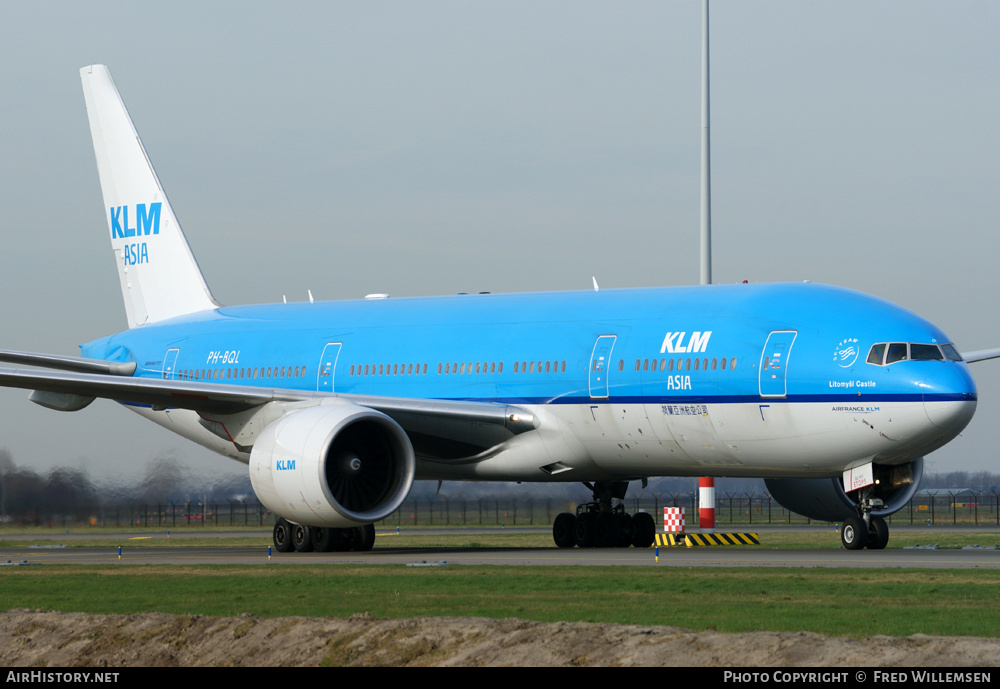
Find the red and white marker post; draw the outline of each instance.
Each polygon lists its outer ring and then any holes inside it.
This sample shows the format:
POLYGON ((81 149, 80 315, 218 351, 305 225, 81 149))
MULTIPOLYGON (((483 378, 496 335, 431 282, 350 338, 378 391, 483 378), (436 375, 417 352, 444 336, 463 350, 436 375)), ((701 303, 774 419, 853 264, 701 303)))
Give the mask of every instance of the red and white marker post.
POLYGON ((699 477, 699 525, 702 531, 711 533, 715 531, 715 493, 714 478, 710 477, 699 477))

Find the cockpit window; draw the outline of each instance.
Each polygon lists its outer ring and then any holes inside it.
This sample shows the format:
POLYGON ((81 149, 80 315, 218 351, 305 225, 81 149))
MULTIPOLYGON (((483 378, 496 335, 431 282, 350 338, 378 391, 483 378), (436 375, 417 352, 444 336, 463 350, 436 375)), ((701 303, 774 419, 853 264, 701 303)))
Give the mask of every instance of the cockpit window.
POLYGON ((889 343, 887 354, 885 361, 886 365, 905 360, 907 359, 907 343, 889 343))
POLYGON ((913 360, 943 360, 944 358, 939 348, 933 344, 922 344, 910 343, 910 358, 913 360))
POLYGON ((879 343, 872 346, 867 359, 867 363, 882 366, 886 345, 886 343, 879 343))
POLYGON ((961 355, 952 343, 948 343, 941 346, 941 348, 946 358, 950 361, 964 361, 961 355))
POLYGON ((867 363, 875 365, 887 365, 901 361, 911 360, 918 361, 942 361, 946 359, 950 361, 962 361, 961 355, 957 351, 953 344, 938 345, 925 343, 878 343, 871 346, 867 360, 867 363))

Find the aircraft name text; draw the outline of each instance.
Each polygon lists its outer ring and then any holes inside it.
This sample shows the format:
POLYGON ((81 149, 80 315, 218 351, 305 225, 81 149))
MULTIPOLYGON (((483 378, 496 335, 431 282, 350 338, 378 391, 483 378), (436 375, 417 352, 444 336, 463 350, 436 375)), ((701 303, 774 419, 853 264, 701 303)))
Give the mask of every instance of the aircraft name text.
POLYGON ((865 381, 861 380, 839 381, 830 381, 829 382, 829 388, 876 388, 876 382, 871 380, 865 381))

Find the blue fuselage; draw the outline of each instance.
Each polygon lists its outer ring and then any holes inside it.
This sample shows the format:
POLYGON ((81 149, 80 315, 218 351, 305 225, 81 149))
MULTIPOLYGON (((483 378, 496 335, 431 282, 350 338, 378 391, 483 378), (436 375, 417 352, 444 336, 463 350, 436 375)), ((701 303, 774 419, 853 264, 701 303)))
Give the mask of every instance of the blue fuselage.
MULTIPOLYGON (((834 472, 855 461, 903 462, 931 451, 956 435, 971 417, 977 394, 966 364, 946 356, 871 362, 875 344, 947 345, 949 338, 930 322, 891 303, 850 290, 802 282, 798 284, 741 285, 529 294, 496 294, 284 304, 223 308, 137 328, 83 345, 84 357, 137 362, 136 376, 361 395, 506 403, 547 409, 571 427, 594 463, 616 474, 615 461, 627 475, 780 472, 834 472), (601 450, 602 438, 614 446, 631 439, 646 444, 647 459, 601 450), (841 428, 878 427, 870 444, 841 428), (823 450, 824 441, 848 450, 841 461, 823 450), (787 440, 767 449, 767 440, 787 440)), ((424 475, 453 477, 454 470, 425 468, 424 475)))

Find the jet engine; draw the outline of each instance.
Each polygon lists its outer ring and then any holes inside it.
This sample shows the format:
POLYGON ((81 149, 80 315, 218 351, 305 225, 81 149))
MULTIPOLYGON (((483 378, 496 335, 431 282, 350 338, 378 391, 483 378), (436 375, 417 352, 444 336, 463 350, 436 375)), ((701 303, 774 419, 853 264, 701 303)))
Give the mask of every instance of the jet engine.
POLYGON ((411 443, 402 428, 386 414, 358 405, 346 403, 311 407, 291 412, 265 427, 254 443, 249 462, 251 482, 260 501, 273 512, 294 523, 311 526, 351 527, 381 520, 399 508, 411 488, 415 471, 415 458, 411 443))
MULTIPOLYGON (((840 477, 809 479, 766 479, 765 483, 772 497, 785 508, 812 519, 835 522, 841 522, 849 517, 858 515, 856 496, 848 495, 840 477)), ((890 515, 904 507, 917 491, 922 476, 924 461, 922 457, 903 465, 872 465, 876 483, 873 497, 882 499, 884 507, 870 510, 872 515, 883 517, 890 515)))

